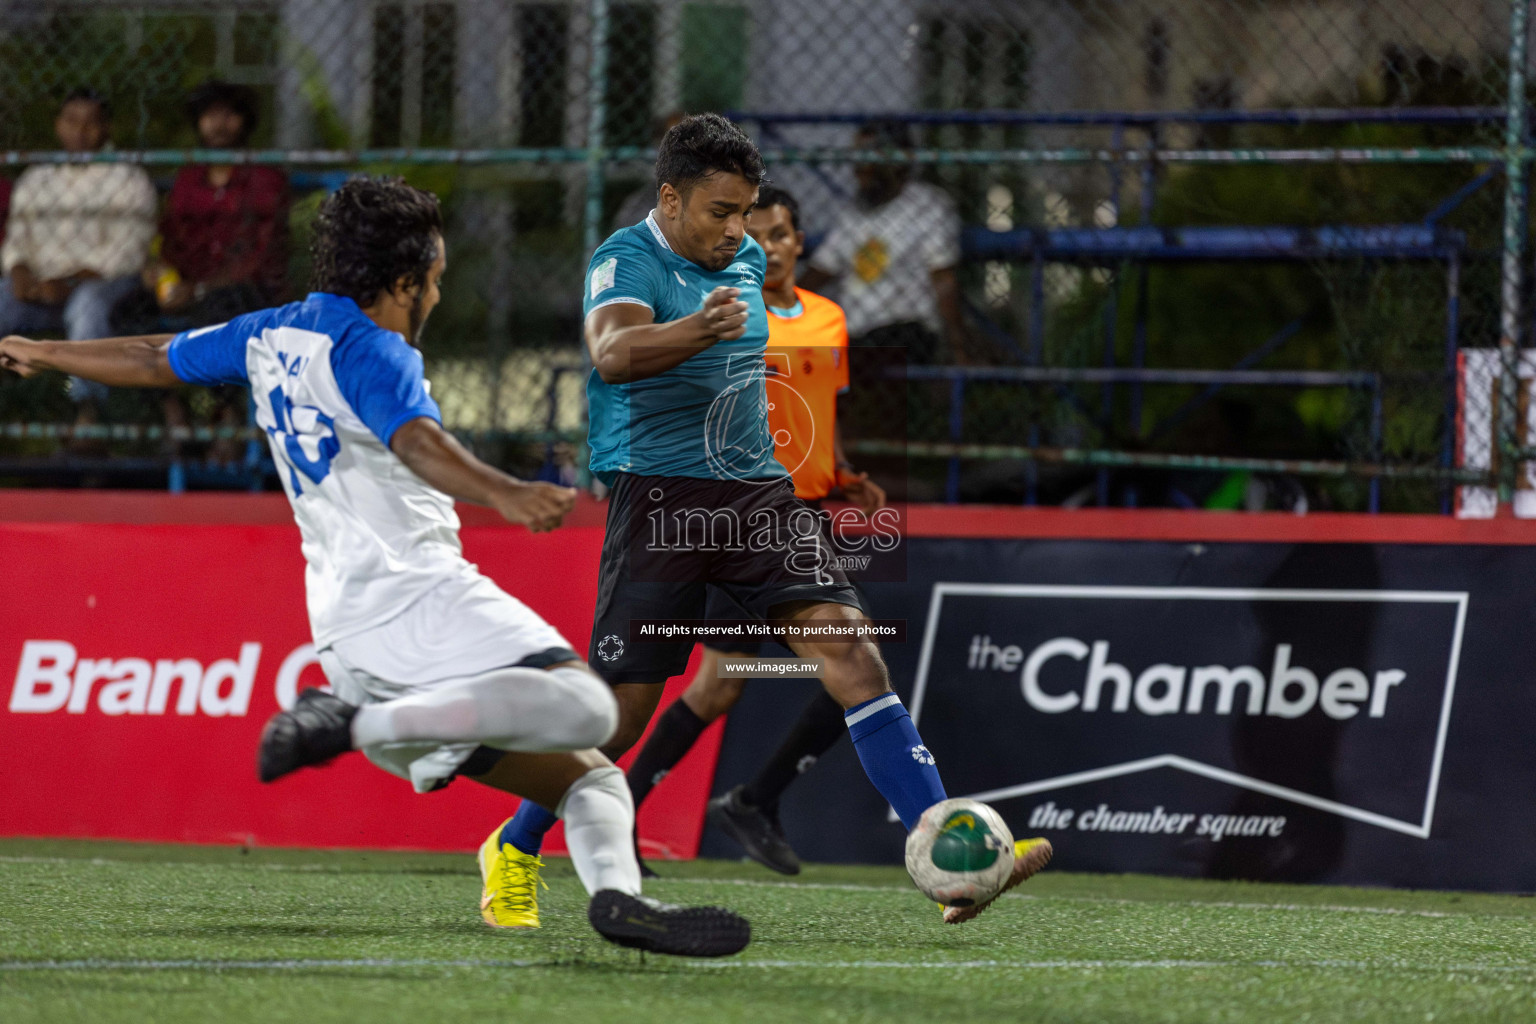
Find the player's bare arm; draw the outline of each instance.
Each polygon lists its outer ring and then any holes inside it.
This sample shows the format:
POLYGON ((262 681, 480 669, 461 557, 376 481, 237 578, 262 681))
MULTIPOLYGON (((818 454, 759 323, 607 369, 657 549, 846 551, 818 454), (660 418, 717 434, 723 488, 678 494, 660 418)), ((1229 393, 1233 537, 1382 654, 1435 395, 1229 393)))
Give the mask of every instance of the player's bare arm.
POLYGON ((81 341, 36 341, 17 336, 0 339, 0 367, 28 378, 43 371, 57 371, 92 380, 114 387, 173 387, 181 383, 172 370, 166 353, 173 334, 160 334, 81 341))
POLYGON ((745 332, 749 305, 739 299, 740 289, 717 287, 705 298, 702 309, 689 316, 662 324, 654 323, 652 311, 647 306, 629 302, 615 303, 593 310, 585 322, 585 339, 596 370, 606 383, 617 384, 646 379, 667 371, 720 341, 736 340, 745 332))
POLYGON ((425 482, 458 500, 491 507, 510 522, 526 526, 534 533, 556 529, 575 504, 576 491, 545 482, 519 480, 492 467, 478 459, 436 421, 422 416, 404 424, 394 434, 390 446, 395 455, 425 482))

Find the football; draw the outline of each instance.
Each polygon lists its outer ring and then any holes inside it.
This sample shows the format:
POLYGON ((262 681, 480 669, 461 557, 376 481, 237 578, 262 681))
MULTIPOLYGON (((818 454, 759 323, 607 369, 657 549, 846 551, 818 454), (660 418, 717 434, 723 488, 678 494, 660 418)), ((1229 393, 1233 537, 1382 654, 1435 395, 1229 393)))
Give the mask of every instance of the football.
POLYGON ((918 890, 944 906, 967 907, 990 899, 1000 892, 1010 875, 1014 861, 1012 834, 1004 821, 992 807, 975 800, 961 798, 942 801, 926 810, 906 841, 906 867, 918 890))

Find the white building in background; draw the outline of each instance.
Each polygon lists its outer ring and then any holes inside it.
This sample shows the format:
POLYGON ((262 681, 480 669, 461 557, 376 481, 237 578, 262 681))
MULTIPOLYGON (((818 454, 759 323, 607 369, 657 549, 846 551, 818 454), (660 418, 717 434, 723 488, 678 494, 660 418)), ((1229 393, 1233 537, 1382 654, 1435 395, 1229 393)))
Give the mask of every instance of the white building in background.
MULTIPOLYGON (((1423 54, 1476 69, 1507 51, 1508 0, 658 0, 612 2, 611 102, 628 138, 648 136, 647 119, 701 103, 761 110, 868 112, 964 107, 1018 107, 1039 111, 1180 109, 1224 103, 1236 107, 1375 101, 1388 54, 1423 54)), ((322 140, 325 124, 345 132, 353 145, 583 145, 586 135, 591 28, 586 0, 0 0, 0 40, 63 19, 120 15, 124 46, 131 50, 153 19, 204 20, 215 52, 180 55, 213 64, 226 77, 275 90, 281 146, 307 146, 322 140), (241 40, 253 34, 274 41, 253 53, 241 40)), ((171 75, 175 68, 106 62, 102 74, 171 75)), ((56 67, 12 68, 15 82, 73 72, 63 58, 56 67)))
MULTIPOLYGON (((1313 0, 1307 3, 1255 3, 1200 0, 654 0, 610 5, 614 28, 609 73, 616 116, 650 118, 687 106, 690 98, 712 90, 697 77, 724 71, 734 49, 744 53, 745 73, 722 93, 747 109, 860 113, 960 107, 1018 107, 1041 111, 1182 109, 1220 104, 1236 107, 1372 102, 1389 53, 1423 54, 1475 68, 1486 58, 1498 59, 1507 49, 1508 4, 1502 0, 1313 0)), ((586 132, 591 29, 588 2, 479 0, 281 0, 276 4, 290 49, 278 79, 285 113, 308 112, 317 71, 341 121, 359 141, 382 133, 410 146, 436 131, 423 121, 438 95, 452 95, 453 139, 464 144, 514 144, 535 121, 540 144, 551 144, 549 125, 558 120, 560 143, 579 147, 586 132)), ((282 119, 301 145, 305 117, 282 119)))

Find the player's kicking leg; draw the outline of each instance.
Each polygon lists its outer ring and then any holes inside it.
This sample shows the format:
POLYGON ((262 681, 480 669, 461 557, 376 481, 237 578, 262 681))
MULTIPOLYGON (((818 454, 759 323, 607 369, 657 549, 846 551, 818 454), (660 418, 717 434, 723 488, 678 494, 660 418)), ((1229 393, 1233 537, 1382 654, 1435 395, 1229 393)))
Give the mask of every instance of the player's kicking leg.
MULTIPOLYGON (((607 687, 577 662, 541 669, 512 667, 434 686, 406 696, 358 707, 319 690, 304 691, 291 710, 272 716, 263 733, 258 760, 260 778, 268 782, 303 766, 323 763, 351 749, 364 750, 381 763, 403 751, 409 759, 407 772, 420 792, 444 785, 480 746, 514 754, 557 752, 551 760, 498 759, 476 775, 482 782, 553 804, 567 825, 568 845, 580 879, 590 894, 589 921, 610 942, 657 952, 691 956, 720 956, 740 951, 751 938, 747 921, 721 908, 679 908, 640 897, 640 879, 632 848, 633 808, 622 774, 611 762, 590 750, 613 733, 618 711, 607 687)), ((509 908, 519 900, 507 870, 492 860, 486 878, 492 910, 499 899, 509 908)))
MULTIPOLYGON (((852 642, 792 640, 790 646, 801 658, 821 658, 823 665, 822 681, 828 693, 844 707, 844 721, 866 775, 888 801, 909 833, 927 808, 947 798, 932 753, 928 750, 898 695, 890 690, 886 667, 873 640, 863 639, 852 642)), ((803 602, 774 608, 771 615, 801 622, 839 620, 850 624, 865 619, 861 610, 849 604, 803 602)), ((1044 867, 1053 852, 1047 839, 1030 839, 1016 844, 1014 868, 1003 890, 1012 889, 1044 867)), ((969 921, 993 901, 974 908, 948 908, 944 914, 947 924, 969 921)))

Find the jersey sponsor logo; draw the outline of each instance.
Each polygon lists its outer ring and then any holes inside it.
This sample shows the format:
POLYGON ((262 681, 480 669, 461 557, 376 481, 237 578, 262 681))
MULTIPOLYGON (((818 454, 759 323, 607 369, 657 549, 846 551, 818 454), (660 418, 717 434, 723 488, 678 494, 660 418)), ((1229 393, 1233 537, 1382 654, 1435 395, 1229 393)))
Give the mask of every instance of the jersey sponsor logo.
MULTIPOLYGON (((180 716, 244 717, 248 712, 261 661, 262 643, 243 642, 236 657, 216 660, 206 666, 195 659, 81 658, 75 644, 60 640, 26 640, 23 645, 9 700, 9 711, 20 714, 83 714, 92 708, 107 716, 136 715, 162 716, 173 710, 180 716)), ((292 707, 302 673, 318 662, 313 645, 305 642, 288 654, 280 664, 274 682, 274 693, 279 707, 292 707)))
POLYGON ((590 282, 590 298, 595 299, 605 291, 614 288, 617 263, 617 257, 610 257, 597 265, 592 272, 590 282))
POLYGON ((756 273, 748 264, 739 262, 733 264, 727 269, 727 273, 739 274, 738 285, 757 287, 759 283, 756 273))

